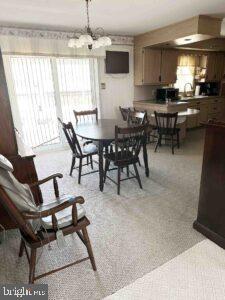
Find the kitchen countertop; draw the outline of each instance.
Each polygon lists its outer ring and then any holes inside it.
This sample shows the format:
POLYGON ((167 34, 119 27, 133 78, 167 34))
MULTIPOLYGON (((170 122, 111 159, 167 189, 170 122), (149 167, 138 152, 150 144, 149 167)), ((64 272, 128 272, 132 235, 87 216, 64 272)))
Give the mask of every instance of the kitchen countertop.
POLYGON ((219 95, 215 96, 204 96, 200 95, 198 96, 186 97, 182 97, 178 100, 182 102, 183 102, 195 100, 206 99, 206 100, 208 99, 223 98, 225 97, 221 96, 217 96, 219 95))
POLYGON ((167 103, 163 101, 159 101, 155 99, 151 99, 147 100, 133 101, 136 103, 152 104, 162 105, 165 106, 169 105, 173 106, 171 105, 184 105, 185 103, 189 103, 188 102, 184 100, 174 101, 173 101, 169 103, 167 103))

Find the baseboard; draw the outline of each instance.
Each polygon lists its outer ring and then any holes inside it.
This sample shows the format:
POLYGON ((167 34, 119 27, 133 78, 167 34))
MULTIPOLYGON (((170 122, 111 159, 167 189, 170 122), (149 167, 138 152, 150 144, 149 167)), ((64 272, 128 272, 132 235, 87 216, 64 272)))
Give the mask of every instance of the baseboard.
POLYGON ((196 220, 193 224, 193 228, 204 235, 205 236, 209 239, 214 242, 218 245, 224 249, 225 249, 225 237, 223 237, 211 230, 207 227, 203 225, 196 220))

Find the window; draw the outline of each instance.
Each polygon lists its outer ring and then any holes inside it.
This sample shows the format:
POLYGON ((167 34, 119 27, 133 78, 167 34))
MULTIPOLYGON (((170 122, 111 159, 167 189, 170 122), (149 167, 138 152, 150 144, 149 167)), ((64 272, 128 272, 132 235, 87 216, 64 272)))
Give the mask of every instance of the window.
POLYGON ((6 63, 10 69, 8 73, 12 77, 13 87, 11 93, 12 106, 17 106, 17 112, 16 119, 17 128, 26 144, 35 147, 42 145, 57 144, 61 143, 59 128, 57 117, 61 117, 65 122, 74 121, 73 110, 87 110, 96 107, 98 95, 98 66, 96 58, 57 58, 45 57, 23 56, 10 56, 6 58, 6 63))
POLYGON ((184 92, 184 87, 186 83, 191 83, 193 87, 195 72, 195 56, 187 55, 181 55, 178 59, 177 78, 177 80, 175 84, 175 86, 177 89, 178 87, 180 92, 184 92))

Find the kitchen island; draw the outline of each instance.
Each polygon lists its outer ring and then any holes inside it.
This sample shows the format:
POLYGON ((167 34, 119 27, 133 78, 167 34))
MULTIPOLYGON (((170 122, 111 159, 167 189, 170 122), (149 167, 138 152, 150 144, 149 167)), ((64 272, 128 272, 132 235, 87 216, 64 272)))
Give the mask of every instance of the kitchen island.
POLYGON ((191 97, 182 97, 177 101, 167 104, 164 102, 159 102, 156 100, 148 100, 134 101, 133 104, 134 107, 139 110, 146 110, 149 116, 155 111, 162 112, 176 112, 185 111, 189 108, 191 109, 195 109, 199 110, 199 114, 188 115, 186 121, 186 129, 196 128, 200 126, 202 122, 206 122, 210 119, 219 120, 224 119, 225 115, 225 96, 193 96, 191 97))
POLYGON ((187 121, 188 118, 193 116, 196 118, 197 115, 196 110, 190 110, 187 114, 188 108, 188 102, 186 101, 176 101, 167 103, 163 102, 160 102, 156 100, 143 100, 141 101, 135 101, 134 100, 133 105, 135 109, 143 111, 147 111, 148 116, 149 120, 152 125, 155 125, 154 111, 167 113, 171 113, 178 112, 183 113, 183 115, 178 116, 177 125, 178 128, 180 128, 180 138, 181 140, 185 138, 186 137, 187 121))
POLYGON ((168 103, 162 102, 163 101, 159 101, 152 99, 154 100, 147 100, 135 101, 133 102, 133 106, 138 110, 146 110, 149 115, 155 111, 160 112, 169 112, 171 113, 176 112, 183 111, 187 110, 188 106, 188 102, 186 101, 176 101, 168 103))

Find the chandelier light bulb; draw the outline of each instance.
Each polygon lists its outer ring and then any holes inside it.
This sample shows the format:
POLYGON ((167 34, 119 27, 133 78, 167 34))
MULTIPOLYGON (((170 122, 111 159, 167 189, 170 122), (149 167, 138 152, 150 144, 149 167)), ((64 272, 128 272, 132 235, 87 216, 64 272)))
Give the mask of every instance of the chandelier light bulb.
POLYGON ((101 47, 101 42, 100 44, 98 40, 95 40, 93 43, 92 47, 93 49, 97 49, 101 47))
POLYGON ((82 35, 79 37, 80 44, 81 43, 84 45, 92 45, 94 41, 93 40, 93 39, 90 35, 86 34, 82 35))
POLYGON ((68 43, 68 47, 70 48, 74 48, 76 43, 76 39, 72 38, 71 38, 68 43))
POLYGON ((102 36, 104 37, 100 37, 98 40, 102 47, 103 46, 104 47, 112 45, 112 42, 110 38, 106 36, 102 36))

